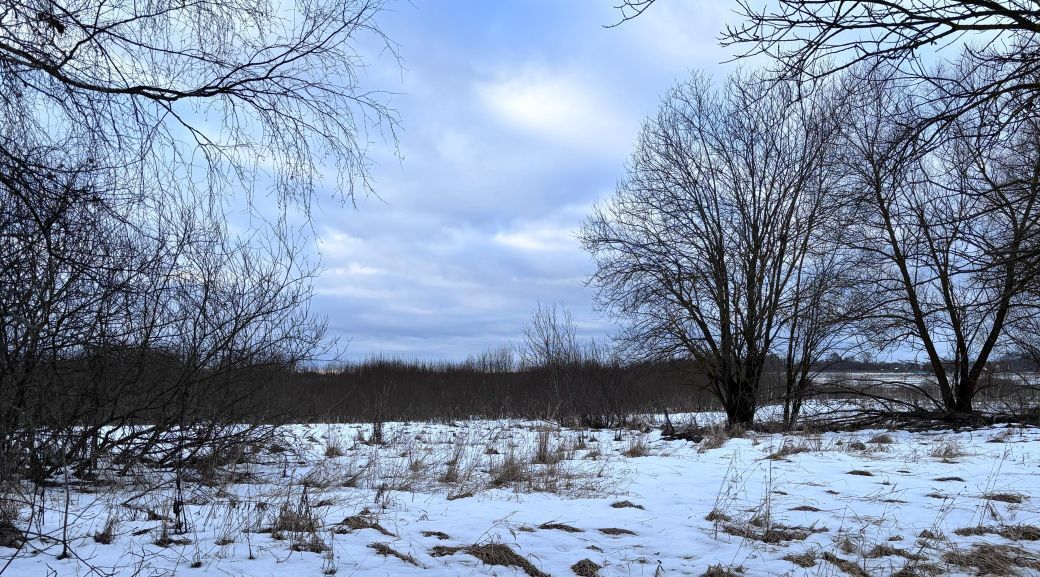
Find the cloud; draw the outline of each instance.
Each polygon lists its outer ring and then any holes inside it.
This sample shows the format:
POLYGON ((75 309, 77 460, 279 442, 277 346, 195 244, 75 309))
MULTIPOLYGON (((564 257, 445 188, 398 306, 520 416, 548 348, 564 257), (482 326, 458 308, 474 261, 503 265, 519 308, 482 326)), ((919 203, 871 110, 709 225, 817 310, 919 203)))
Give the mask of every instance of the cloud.
POLYGON ((386 33, 401 45, 404 71, 385 58, 370 60, 369 79, 400 94, 393 99, 402 120, 400 159, 389 153, 378 154, 372 173, 378 198, 359 199, 357 211, 326 206, 313 220, 325 269, 318 279, 314 310, 328 316, 330 331, 348 340, 347 357, 362 357, 382 352, 406 357, 460 357, 517 340, 537 302, 566 304, 585 336, 603 340, 616 329, 612 320, 594 313, 592 289, 584 285, 594 266, 574 235, 592 204, 613 190, 643 119, 657 108, 661 94, 694 67, 718 68, 719 51, 713 47, 721 3, 658 2, 641 18, 617 28, 605 29, 617 16, 608 4, 531 0, 502 2, 401 4, 381 22, 386 33))
POLYGON ((617 152, 620 142, 627 142, 631 137, 631 115, 613 105, 607 95, 607 91, 593 79, 576 74, 554 71, 536 67, 530 67, 523 70, 505 72, 495 81, 477 83, 476 91, 486 107, 502 122, 516 129, 535 135, 555 144, 572 149, 617 152))

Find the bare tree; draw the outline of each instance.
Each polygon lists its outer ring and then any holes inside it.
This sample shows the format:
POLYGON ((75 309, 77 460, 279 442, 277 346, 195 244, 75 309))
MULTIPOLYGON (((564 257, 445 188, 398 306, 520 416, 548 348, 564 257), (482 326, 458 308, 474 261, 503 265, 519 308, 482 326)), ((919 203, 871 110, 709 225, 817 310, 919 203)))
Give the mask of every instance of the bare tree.
POLYGON ((7 2, 0 9, 0 305, 0 484, 40 483, 62 468, 87 481, 102 467, 130 469, 143 462, 174 471, 177 484, 184 469, 227 458, 271 430, 257 396, 269 383, 322 349, 325 323, 307 310, 315 269, 303 256, 310 229, 290 224, 293 211, 306 217, 318 186, 334 188, 342 201, 368 188, 366 152, 374 130, 392 140, 395 119, 384 94, 365 90, 358 79, 360 43, 372 39, 394 49, 375 24, 379 1, 323 0, 296 3, 228 1, 131 3, 33 1, 7 2), (226 221, 249 206, 249 228, 238 234, 226 221))
POLYGON ((569 309, 558 304, 546 305, 539 302, 530 320, 523 328, 523 342, 520 348, 521 363, 529 367, 543 367, 562 366, 567 364, 580 362, 582 358, 582 347, 577 334, 577 326, 569 309))
POLYGON ((519 350, 521 368, 529 371, 544 372, 547 383, 551 389, 554 406, 553 413, 557 417, 566 401, 565 392, 574 373, 574 369, 584 361, 583 349, 577 334, 577 327, 569 310, 561 305, 544 305, 539 302, 530 320, 523 328, 523 340, 519 350))
POLYGON ((295 3, 241 1, 158 2, 147 5, 121 0, 101 4, 29 0, 5 3, 0 12, 0 114, 6 137, 63 147, 72 158, 89 159, 93 172, 105 171, 127 191, 151 195, 211 197, 256 190, 258 178, 269 182, 281 201, 306 206, 319 183, 321 166, 335 166, 340 193, 347 199, 357 184, 367 188, 366 128, 383 126, 392 131, 395 120, 383 94, 362 89, 356 72, 362 64, 358 43, 371 37, 394 49, 373 21, 382 4, 377 0, 323 0, 295 3))
POLYGON ((834 177, 827 169, 836 114, 823 103, 799 98, 796 85, 787 84, 768 90, 753 78, 734 75, 717 92, 705 76, 695 75, 668 93, 656 117, 646 120, 625 179, 613 197, 588 218, 580 234, 584 245, 593 255, 599 268, 592 278, 602 306, 630 322, 626 336, 630 352, 665 357, 696 358, 709 374, 709 388, 725 408, 731 425, 752 423, 764 366, 787 320, 805 317, 790 312, 791 303, 799 301, 798 276, 803 267, 827 216, 836 212, 830 192, 834 177))
MULTIPOLYGON (((928 87, 930 102, 943 105, 932 109, 932 114, 918 119, 923 125, 944 124, 976 107, 1000 101, 1009 106, 1008 95, 1015 95, 1013 106, 1020 109, 1030 108, 1040 94, 1040 15, 1033 0, 934 0, 912 1, 871 0, 772 0, 761 3, 738 0, 736 10, 745 20, 740 24, 728 26, 721 34, 721 44, 740 47, 739 59, 763 54, 774 60, 778 77, 788 79, 825 76, 844 71, 859 70, 882 63, 898 68, 902 77, 928 87), (958 68, 978 70, 983 74, 968 76, 948 73, 931 65, 926 55, 935 55, 945 51, 957 51, 958 68)), ((628 0, 618 5, 622 22, 639 16, 657 0, 628 0)))
POLYGON ((1008 329, 1020 321, 1029 305, 1029 289, 1037 276, 1038 200, 1040 153, 1036 118, 1011 113, 1002 102, 980 105, 954 119, 940 142, 931 145, 914 127, 914 116, 923 112, 917 94, 889 78, 875 74, 870 83, 859 83, 858 105, 851 115, 844 146, 851 195, 861 208, 856 245, 873 256, 874 283, 882 294, 883 305, 876 310, 874 332, 882 344, 909 345, 926 355, 936 379, 939 393, 934 405, 952 412, 969 413, 989 359, 1008 329))
POLYGON ((869 318, 878 303, 877 295, 869 283, 863 283, 861 269, 867 262, 860 250, 845 243, 853 211, 835 204, 831 209, 838 212, 820 220, 810 239, 811 245, 804 250, 792 283, 790 295, 783 307, 782 330, 778 333, 775 346, 776 356, 783 360, 782 380, 783 386, 783 422, 788 429, 795 427, 806 400, 814 394, 820 374, 830 368, 826 357, 846 355, 862 349, 868 342, 862 331, 864 319, 869 318))

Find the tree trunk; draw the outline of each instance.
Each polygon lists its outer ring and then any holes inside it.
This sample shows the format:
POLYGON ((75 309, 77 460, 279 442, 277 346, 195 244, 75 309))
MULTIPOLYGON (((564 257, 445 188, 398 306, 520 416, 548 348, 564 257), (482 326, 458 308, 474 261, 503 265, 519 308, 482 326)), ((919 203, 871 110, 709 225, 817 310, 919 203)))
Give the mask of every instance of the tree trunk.
POLYGON ((956 386, 956 392, 955 399, 952 405, 948 407, 952 412, 959 413, 971 413, 973 410, 973 399, 976 391, 977 379, 964 379, 959 381, 956 386))
POLYGON ((757 402, 756 388, 753 383, 743 380, 730 383, 730 390, 733 394, 728 397, 725 408, 729 427, 739 426, 750 427, 753 423, 755 415, 757 402))

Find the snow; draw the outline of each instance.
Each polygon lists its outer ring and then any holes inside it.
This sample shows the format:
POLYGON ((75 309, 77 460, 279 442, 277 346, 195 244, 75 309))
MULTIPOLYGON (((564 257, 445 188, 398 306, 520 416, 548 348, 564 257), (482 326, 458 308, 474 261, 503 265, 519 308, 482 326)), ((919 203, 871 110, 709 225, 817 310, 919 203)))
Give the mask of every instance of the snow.
MULTIPOLYGON (((837 566, 818 558, 828 552, 854 563, 869 575, 891 575, 909 562, 900 555, 868 556, 880 544, 920 557, 919 565, 935 565, 943 575, 974 575, 976 570, 946 563, 943 554, 981 543, 1013 546, 1040 558, 1040 542, 989 534, 956 534, 958 528, 1040 526, 1040 430, 996 427, 958 433, 865 431, 819 434, 749 434, 704 451, 697 443, 661 441, 658 432, 561 430, 550 423, 530 421, 467 421, 454 423, 387 423, 383 446, 363 443, 372 434, 368 425, 302 424, 286 429, 301 441, 297 452, 261 452, 237 468, 236 482, 188 483, 184 498, 189 530, 169 537, 191 542, 162 547, 155 544, 164 521, 148 519, 148 510, 169 516, 175 492, 159 474, 89 491, 78 489, 69 492, 71 558, 58 559, 66 492, 61 486, 47 489, 42 521, 37 514, 33 530, 48 536, 31 540, 4 570, 3 575, 208 575, 256 577, 290 575, 525 575, 519 568, 486 564, 464 551, 435 557, 433 547, 504 543, 546 574, 573 575, 571 565, 586 558, 601 566, 601 576, 701 575, 716 563, 744 575, 843 575, 837 566), (317 538, 332 546, 327 552, 291 551, 292 535, 255 531, 272 525, 282 507, 299 508, 302 498, 319 523, 317 538), (806 539, 765 543, 745 535, 784 527, 807 532, 806 539), (524 470, 520 481, 494 486, 494 478, 510 453, 524 470), (532 465, 540 433, 563 461, 532 465), (336 523, 357 515, 384 528, 391 536, 372 528, 350 529, 336 523), (93 538, 112 516, 118 519, 113 543, 104 545, 93 538), (781 558, 809 551, 817 557, 816 566, 804 568, 781 558), (419 564, 376 553, 372 543, 382 543, 419 564), (459 457, 459 479, 442 480, 452 457, 459 457), (650 454, 630 457, 622 454, 641 440, 650 454), (547 522, 568 525, 580 531, 538 528, 547 522), (325 457, 329 445, 342 448, 343 456, 325 457), (923 529, 945 537, 938 540, 918 538, 923 529), (635 534, 604 534, 603 528, 623 528, 635 534), (611 507, 623 499, 644 508, 611 507), (715 510, 730 521, 705 519, 715 510), (788 455, 768 458, 788 443, 788 455), (869 442, 884 433, 892 443, 869 442)), ((1019 575, 1040 575, 1026 563, 1018 563, 1019 575)), ((0 548, 0 568, 15 550, 0 548)))

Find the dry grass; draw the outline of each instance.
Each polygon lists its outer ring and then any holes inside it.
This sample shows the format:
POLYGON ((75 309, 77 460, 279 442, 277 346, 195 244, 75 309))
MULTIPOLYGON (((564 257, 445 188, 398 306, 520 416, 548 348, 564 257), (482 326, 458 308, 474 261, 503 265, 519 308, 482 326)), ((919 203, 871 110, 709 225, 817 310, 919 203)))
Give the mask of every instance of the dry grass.
POLYGON ((941 532, 933 531, 929 529, 925 529, 920 532, 918 536, 922 539, 935 540, 944 540, 945 536, 941 532))
POLYGON ((577 528, 566 524, 549 522, 538 526, 539 529, 548 530, 559 530, 571 533, 576 533, 583 532, 582 529, 577 528))
POLYGON ((780 448, 768 455, 767 459, 776 460, 780 460, 792 455, 813 451, 813 448, 804 440, 798 443, 794 443, 789 439, 785 439, 780 448))
POLYGON ((346 533, 364 529, 370 529, 375 530, 384 535, 391 537, 397 536, 382 526, 364 510, 361 514, 347 517, 337 525, 341 528, 341 532, 346 533))
POLYGON ((109 516, 104 527, 101 531, 95 532, 93 536, 94 541, 100 544, 111 544, 114 540, 116 531, 118 524, 118 519, 113 516, 109 516))
POLYGON ((599 577, 598 571, 603 567, 586 558, 579 561, 572 565, 571 568, 572 572, 579 577, 599 577))
POLYGON ((740 577, 744 572, 739 568, 727 568, 720 564, 718 564, 709 566, 707 570, 700 577, 740 577))
POLYGON ((324 454, 326 458, 335 458, 344 456, 345 452, 343 446, 342 441, 339 436, 333 436, 331 435, 326 437, 326 440, 324 454))
POLYGON ((731 521, 731 517, 723 511, 717 508, 711 510, 705 518, 705 520, 713 522, 727 522, 731 521))
POLYGON ((906 565, 897 571, 891 574, 891 577, 937 577, 944 574, 943 570, 935 564, 927 563, 920 563, 913 562, 906 565))
POLYGON ((959 442, 953 439, 941 439, 933 445, 930 451, 932 457, 948 460, 954 459, 965 456, 969 454, 962 446, 959 442))
POLYGON ((172 536, 169 530, 169 525, 166 523, 162 523, 159 534, 152 543, 157 546, 165 548, 177 545, 179 546, 191 544, 191 540, 186 538, 179 538, 172 536))
POLYGON ((519 484, 524 481, 530 479, 530 472, 526 463, 521 460, 517 455, 514 449, 510 449, 508 453, 499 461, 493 465, 490 471, 491 475, 491 483, 493 487, 501 487, 519 484))
POLYGON ((990 501, 995 501, 1013 504, 1022 504, 1026 498, 1027 500, 1027 496, 1019 493, 1001 492, 991 492, 982 494, 981 498, 990 501))
POLYGON ((973 569, 980 575, 1007 576, 1021 575, 1018 569, 1031 569, 1040 572, 1040 562, 1035 553, 1014 546, 983 543, 973 545, 971 551, 957 550, 948 552, 943 555, 943 560, 950 564, 963 569, 973 569))
POLYGON ((620 528, 601 528, 597 530, 603 534, 610 535, 636 535, 635 532, 628 529, 620 528))
POLYGON ((824 560, 834 565, 843 572, 854 577, 871 577, 870 575, 854 562, 837 556, 829 552, 826 552, 820 557, 824 560))
POLYGON ((883 445, 888 444, 894 444, 895 440, 892 436, 886 433, 883 433, 872 436, 867 442, 873 444, 879 444, 883 445))
POLYGON ((287 504, 283 504, 271 527, 271 532, 288 532, 293 533, 314 532, 318 530, 320 522, 315 514, 302 501, 299 507, 291 507, 287 504))
POLYGON ((782 557, 783 560, 786 560, 802 568, 810 568, 816 565, 817 559, 815 552, 811 551, 806 551, 799 554, 789 554, 782 557))
POLYGON ((463 475, 463 461, 465 457, 468 445, 469 438, 465 435, 460 435, 453 438, 452 450, 446 465, 445 470, 438 480, 444 483, 457 483, 469 477, 472 472, 472 469, 467 469, 463 475))
POLYGON ((536 440, 536 449, 531 461, 534 464, 552 465, 557 463, 562 460, 561 453, 559 450, 551 446, 551 431, 547 430, 543 430, 538 432, 536 440))
POLYGON ((820 512, 822 509, 809 505, 802 505, 789 509, 792 511, 817 512, 820 512))
POLYGON ((641 435, 630 438, 627 448, 622 453, 623 456, 633 458, 646 456, 650 454, 649 447, 647 444, 643 435, 641 435))
POLYGON ((1022 525, 978 526, 955 529, 954 533, 961 536, 979 536, 989 534, 995 534, 1010 540, 1019 541, 1040 541, 1040 526, 1022 525))
POLYGON ((867 451, 869 447, 863 442, 857 439, 855 439, 846 444, 846 449, 850 451, 867 451))
POLYGON ((698 452, 702 453, 711 450, 723 447, 728 440, 732 438, 742 438, 747 432, 741 427, 726 428, 725 426, 719 425, 705 430, 703 438, 698 448, 698 452))
POLYGON ((301 552, 323 553, 330 550, 330 546, 315 533, 299 534, 291 541, 290 550, 301 552))
POLYGON ((722 530, 728 534, 769 544, 775 544, 788 541, 803 541, 813 534, 828 530, 824 528, 793 526, 788 526, 780 524, 774 524, 767 526, 759 526, 754 523, 744 524, 725 524, 722 530))
POLYGON ((912 561, 921 561, 926 558, 919 555, 908 551, 904 549, 897 548, 886 544, 878 544, 864 555, 869 558, 878 558, 892 556, 897 556, 912 561))
POLYGON ((490 543, 482 545, 475 545, 452 547, 436 546, 431 549, 430 554, 435 557, 450 556, 461 551, 481 560, 485 565, 514 567, 519 568, 532 577, 551 577, 546 573, 540 571, 525 558, 519 555, 508 546, 500 543, 490 543))
POLYGON ((368 545, 368 547, 372 549, 379 555, 389 557, 395 557, 406 563, 419 567, 422 566, 412 555, 399 552, 384 543, 377 542, 368 545))

